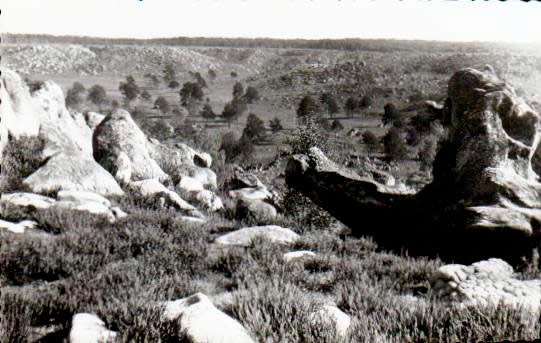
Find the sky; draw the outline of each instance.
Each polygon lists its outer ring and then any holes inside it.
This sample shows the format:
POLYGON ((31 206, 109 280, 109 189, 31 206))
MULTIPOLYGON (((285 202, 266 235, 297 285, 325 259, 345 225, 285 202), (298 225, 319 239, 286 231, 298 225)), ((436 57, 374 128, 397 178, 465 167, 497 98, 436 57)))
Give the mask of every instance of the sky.
POLYGON ((268 0, 9 0, 0 0, 0 32, 19 33, 44 33, 58 35, 78 35, 102 37, 148 38, 183 36, 194 37, 298 38, 313 39, 332 38, 380 38, 467 41, 541 42, 541 1, 503 0, 268 0))

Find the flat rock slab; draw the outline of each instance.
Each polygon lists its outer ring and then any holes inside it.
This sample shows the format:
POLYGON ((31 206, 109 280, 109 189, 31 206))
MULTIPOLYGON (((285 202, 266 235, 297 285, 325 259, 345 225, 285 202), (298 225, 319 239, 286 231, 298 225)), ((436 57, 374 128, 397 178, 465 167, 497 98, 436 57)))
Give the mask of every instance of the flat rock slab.
POLYGON ((433 276, 431 282, 432 287, 438 297, 445 300, 456 302, 466 305, 496 305, 500 302, 509 306, 522 306, 531 312, 538 313, 541 308, 541 280, 520 280, 513 277, 513 270, 511 266, 501 259, 492 258, 469 265, 451 264, 440 267, 433 276))
POLYGON ((300 236, 289 229, 274 225, 269 225, 267 226, 260 226, 243 228, 239 230, 231 232, 220 237, 215 240, 215 243, 223 245, 235 245, 248 246, 257 237, 262 237, 276 243, 292 244, 300 238, 300 236))
POLYGON ((294 251, 286 253, 283 256, 283 260, 286 262, 294 262, 298 261, 312 258, 317 257, 315 253, 311 251, 304 250, 302 251, 294 251))
POLYGON ((17 223, 7 222, 9 221, 0 220, 0 230, 6 230, 13 233, 21 234, 25 233, 26 230, 31 229, 35 229, 38 225, 38 223, 34 221, 29 220, 25 220, 17 223))

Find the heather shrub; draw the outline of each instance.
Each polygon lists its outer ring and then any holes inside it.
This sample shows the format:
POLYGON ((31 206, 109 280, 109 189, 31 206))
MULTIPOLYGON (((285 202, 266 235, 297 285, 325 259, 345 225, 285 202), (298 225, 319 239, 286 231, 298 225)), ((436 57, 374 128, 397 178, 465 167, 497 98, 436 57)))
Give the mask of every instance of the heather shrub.
POLYGON ((0 174, 0 192, 11 192, 23 190, 23 180, 37 170, 40 166, 42 160, 41 153, 44 147, 44 141, 36 137, 22 137, 18 139, 11 138, 6 148, 3 153, 0 174))

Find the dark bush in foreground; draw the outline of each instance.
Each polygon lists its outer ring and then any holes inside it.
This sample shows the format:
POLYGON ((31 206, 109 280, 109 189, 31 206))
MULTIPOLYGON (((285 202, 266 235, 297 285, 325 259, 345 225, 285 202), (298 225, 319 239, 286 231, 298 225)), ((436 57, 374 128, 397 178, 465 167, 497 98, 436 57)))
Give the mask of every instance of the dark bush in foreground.
POLYGON ((41 153, 45 144, 40 138, 34 137, 22 137, 18 139, 11 139, 3 153, 0 174, 0 192, 10 192, 23 190, 22 181, 38 169, 41 162, 41 153))

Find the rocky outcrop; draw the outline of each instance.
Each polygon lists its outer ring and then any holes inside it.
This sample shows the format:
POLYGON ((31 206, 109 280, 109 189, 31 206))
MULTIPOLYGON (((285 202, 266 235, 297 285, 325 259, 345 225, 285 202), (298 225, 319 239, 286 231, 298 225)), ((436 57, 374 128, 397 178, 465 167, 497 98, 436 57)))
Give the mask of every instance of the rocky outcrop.
POLYGON ((17 223, 13 223, 8 221, 0 220, 0 229, 5 230, 9 232, 21 234, 25 232, 26 230, 31 229, 35 229, 38 225, 38 223, 34 221, 28 220, 24 220, 17 223))
POLYGON ((62 89, 55 83, 51 81, 46 81, 32 95, 34 102, 43 110, 38 112, 40 116, 39 120, 41 124, 40 128, 39 135, 45 142, 43 157, 46 158, 58 152, 68 152, 71 154, 83 153, 85 155, 92 155, 92 132, 81 113, 69 112, 66 108, 64 95, 62 89))
POLYGON ((87 125, 91 130, 93 132, 98 125, 105 119, 105 115, 95 112, 87 112, 83 115, 87 125))
POLYGON ((119 109, 109 115, 95 128, 92 139, 93 153, 95 160, 108 171, 112 174, 115 175, 119 169, 119 156, 123 153, 128 157, 131 163, 131 180, 135 181, 158 178, 162 179, 168 176, 150 155, 150 151, 149 143, 145 135, 133 120, 128 112, 121 109, 119 109))
POLYGON ((503 260, 494 258, 478 262, 468 266, 457 264, 445 265, 439 268, 433 276, 431 282, 432 289, 440 299, 458 303, 464 306, 492 305, 496 307, 499 303, 513 307, 520 307, 538 315, 541 305, 541 280, 520 280, 513 277, 513 268, 503 260))
POLYGON ((289 160, 286 172, 286 180, 289 185, 300 190, 352 229, 355 235, 373 235, 381 245, 401 249, 405 247, 413 254, 432 254, 471 262, 488 257, 499 257, 517 261, 519 256, 529 255, 541 239, 541 185, 531 166, 531 159, 541 138, 541 117, 518 96, 513 89, 488 70, 483 72, 472 69, 464 69, 454 74, 449 83, 446 110, 452 124, 449 139, 438 153, 434 163, 433 182, 416 194, 409 194, 396 188, 383 185, 340 167, 328 159, 317 149, 313 148, 308 155, 296 155, 289 160))
POLYGON ((35 193, 48 193, 52 191, 65 190, 73 190, 94 192, 105 196, 120 195, 124 194, 122 190, 116 181, 109 173, 93 160, 91 155, 87 154, 70 154, 67 152, 61 152, 49 158, 45 164, 23 181, 23 185, 35 193))
POLYGON ((282 257, 284 261, 289 263, 290 262, 306 260, 312 258, 316 257, 316 255, 314 252, 305 250, 300 250, 302 251, 294 251, 286 253, 282 256, 282 257))
POLYGON ((25 83, 18 74, 11 70, 6 68, 1 68, 0 98, 1 100, 0 107, 0 115, 3 125, 6 125, 7 130, 12 137, 17 138, 23 136, 37 136, 40 128, 40 113, 41 109, 37 106, 32 99, 28 88, 25 83))
POLYGON ((107 329, 104 322, 100 318, 93 314, 85 313, 74 314, 72 319, 71 328, 69 335, 69 343, 107 343, 114 342, 117 335, 117 333, 107 329))
POLYGON ((289 244, 293 243, 299 239, 299 235, 289 229, 274 225, 269 225, 265 226, 260 226, 243 228, 226 234, 216 239, 215 243, 222 245, 235 245, 246 246, 250 245, 253 240, 258 237, 262 237, 274 243, 289 244))
POLYGON ((180 321, 180 327, 187 335, 190 342, 197 343, 252 343, 254 342, 242 325, 237 321, 215 307, 206 295, 201 293, 197 293, 186 298, 174 301, 166 302, 163 317, 167 320, 174 320, 178 318, 180 321))

